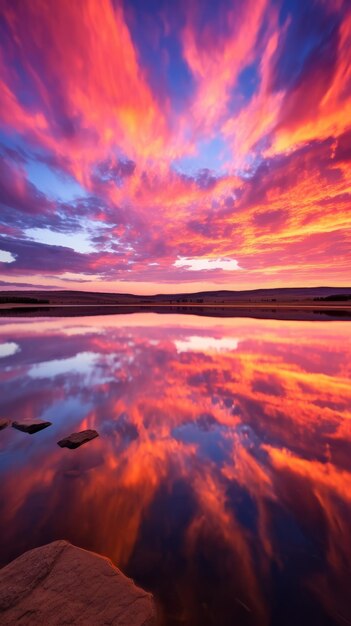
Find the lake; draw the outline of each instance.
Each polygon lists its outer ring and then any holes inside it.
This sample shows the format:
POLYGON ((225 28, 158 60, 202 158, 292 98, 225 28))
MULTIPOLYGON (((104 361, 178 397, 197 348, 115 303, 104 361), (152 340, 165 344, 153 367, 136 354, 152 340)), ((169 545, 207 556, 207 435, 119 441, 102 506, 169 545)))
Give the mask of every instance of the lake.
POLYGON ((49 420, 53 425, 32 436, 9 427, 0 432, 0 566, 29 549, 60 538, 107 556, 130 577, 155 595, 167 625, 208 626, 351 625, 351 321, 318 322, 235 319, 141 313, 128 315, 66 318, 4 318, 0 320, 0 350, 1 418, 49 420), (70 433, 88 428, 97 429, 100 437, 75 450, 61 449, 56 442, 70 433))

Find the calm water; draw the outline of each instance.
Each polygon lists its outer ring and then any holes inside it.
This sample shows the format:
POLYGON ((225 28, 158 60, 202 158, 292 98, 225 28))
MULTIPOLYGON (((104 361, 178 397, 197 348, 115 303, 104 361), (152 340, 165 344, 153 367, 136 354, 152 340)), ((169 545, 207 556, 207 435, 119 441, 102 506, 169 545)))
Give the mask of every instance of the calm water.
POLYGON ((351 625, 351 322, 284 322, 243 319, 226 320, 147 314, 66 319, 3 319, 0 323, 1 418, 39 418, 53 422, 52 426, 32 436, 9 428, 0 432, 0 543, 1 565, 30 548, 61 538, 111 557, 116 564, 157 597, 165 616, 165 623, 194 626, 273 625, 351 625), (60 449, 56 442, 72 431, 96 427, 101 437, 76 450, 60 449))

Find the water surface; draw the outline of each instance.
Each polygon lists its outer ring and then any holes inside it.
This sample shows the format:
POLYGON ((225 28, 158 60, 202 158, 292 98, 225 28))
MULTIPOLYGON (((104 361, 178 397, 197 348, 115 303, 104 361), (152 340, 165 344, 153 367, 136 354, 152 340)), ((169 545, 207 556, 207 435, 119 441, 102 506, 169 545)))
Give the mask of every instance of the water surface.
POLYGON ((27 549, 61 538, 110 557, 122 570, 156 595, 167 624, 194 626, 259 626, 351 624, 351 362, 351 322, 297 322, 244 319, 218 319, 143 313, 131 315, 68 319, 2 319, 0 323, 0 352, 1 418, 50 420, 51 427, 31 436, 8 427, 0 433, 0 562, 1 566, 27 549), (77 450, 60 449, 56 442, 73 431, 95 427, 101 436, 77 450))

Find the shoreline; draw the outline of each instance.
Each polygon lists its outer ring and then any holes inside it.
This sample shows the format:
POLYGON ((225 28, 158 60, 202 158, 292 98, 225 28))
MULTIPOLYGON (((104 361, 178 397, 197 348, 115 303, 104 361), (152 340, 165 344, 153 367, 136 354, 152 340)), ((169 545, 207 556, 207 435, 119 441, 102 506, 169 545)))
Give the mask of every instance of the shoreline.
POLYGON ((179 304, 159 303, 141 303, 101 304, 87 303, 75 304, 71 303, 61 304, 56 303, 50 304, 32 304, 26 303, 0 304, 0 318, 22 318, 69 317, 76 317, 110 315, 125 315, 149 313, 154 313, 160 315, 187 315, 218 318, 243 318, 270 319, 292 321, 351 321, 351 305, 344 303, 333 304, 323 303, 282 303, 218 303, 183 303, 179 304))
POLYGON ((351 303, 345 303, 301 303, 295 302, 289 303, 285 302, 263 303, 248 302, 232 303, 175 303, 151 302, 149 303, 80 303, 52 303, 0 303, 0 310, 24 309, 65 308, 121 308, 170 308, 182 309, 187 308, 196 308, 203 309, 207 308, 228 309, 268 309, 272 310, 276 309, 309 310, 334 310, 351 311, 351 303))

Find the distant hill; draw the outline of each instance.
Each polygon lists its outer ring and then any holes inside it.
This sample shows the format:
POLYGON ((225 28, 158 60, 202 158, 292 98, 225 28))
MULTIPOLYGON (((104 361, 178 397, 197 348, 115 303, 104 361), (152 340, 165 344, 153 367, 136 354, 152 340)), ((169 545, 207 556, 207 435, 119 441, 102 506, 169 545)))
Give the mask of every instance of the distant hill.
POLYGON ((121 293, 109 293, 74 291, 28 290, 0 291, 0 304, 12 303, 23 304, 83 305, 126 304, 180 304, 192 303, 199 304, 264 303, 275 302, 279 303, 318 301, 334 302, 348 301, 351 296, 351 287, 321 287, 260 289, 240 291, 228 290, 204 291, 194 293, 158 294, 149 296, 121 293))

